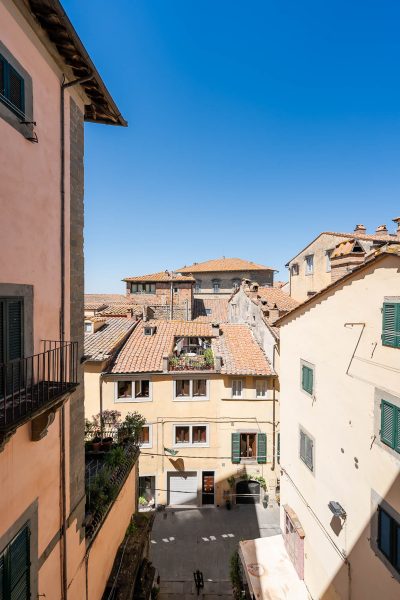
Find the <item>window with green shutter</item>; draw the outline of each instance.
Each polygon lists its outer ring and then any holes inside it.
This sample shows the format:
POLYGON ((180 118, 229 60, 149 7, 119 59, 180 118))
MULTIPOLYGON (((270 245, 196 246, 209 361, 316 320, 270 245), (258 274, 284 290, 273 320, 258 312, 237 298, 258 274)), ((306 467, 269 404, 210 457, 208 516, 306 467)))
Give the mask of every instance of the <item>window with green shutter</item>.
POLYGON ((30 531, 28 526, 25 526, 6 547, 0 555, 0 600, 7 600, 11 599, 20 600, 29 600, 31 596, 30 593, 30 531))
POLYGON ((382 344, 391 347, 400 348, 400 302, 384 302, 382 313, 383 314, 382 321, 382 344))
POLYGON ((23 298, 0 298, 0 363, 9 363, 13 366, 7 368, 5 373, 2 372, 2 367, 0 367, 0 382, 7 381, 7 392, 11 393, 13 389, 18 390, 22 385, 22 377, 20 365, 18 359, 22 358, 24 353, 23 338, 23 298))
POLYGON ((381 406, 381 424, 380 437, 381 441, 399 453, 400 453, 400 408, 382 399, 381 406))
POLYGON ((302 389, 311 395, 313 394, 314 384, 314 372, 313 368, 306 365, 302 364, 302 389))
POLYGON ((241 460, 240 443, 240 433, 232 433, 231 436, 231 451, 232 463, 237 464, 239 464, 241 460))
POLYGON ((380 506, 378 508, 378 548, 384 555, 394 568, 400 573, 400 523, 380 506))
POLYGON ((312 472, 314 469, 314 443, 311 437, 306 434, 301 428, 300 430, 300 450, 299 454, 301 459, 312 472))
POLYGON ((0 101, 4 104, 18 116, 23 120, 25 116, 25 90, 24 79, 8 61, 0 54, 0 101))
POLYGON ((267 460, 267 437, 265 433, 258 433, 257 436, 257 462, 260 464, 266 464, 267 460))

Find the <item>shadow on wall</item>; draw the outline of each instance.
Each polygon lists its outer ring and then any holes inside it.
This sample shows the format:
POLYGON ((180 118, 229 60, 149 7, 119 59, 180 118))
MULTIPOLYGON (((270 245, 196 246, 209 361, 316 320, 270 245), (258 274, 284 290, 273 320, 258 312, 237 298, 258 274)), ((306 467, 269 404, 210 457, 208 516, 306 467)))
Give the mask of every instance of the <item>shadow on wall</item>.
MULTIPOLYGON (((371 517, 365 527, 360 533, 356 542, 348 553, 347 558, 332 579, 321 596, 321 600, 330 600, 334 599, 347 600, 398 600, 400 596, 400 475, 399 473, 383 499, 372 489, 371 494, 371 517)), ((331 523, 332 530, 330 534, 334 539, 338 526, 337 520, 333 519, 331 523)), ((341 526, 347 527, 342 521, 341 526)), ((352 519, 350 514, 346 519, 352 519)))

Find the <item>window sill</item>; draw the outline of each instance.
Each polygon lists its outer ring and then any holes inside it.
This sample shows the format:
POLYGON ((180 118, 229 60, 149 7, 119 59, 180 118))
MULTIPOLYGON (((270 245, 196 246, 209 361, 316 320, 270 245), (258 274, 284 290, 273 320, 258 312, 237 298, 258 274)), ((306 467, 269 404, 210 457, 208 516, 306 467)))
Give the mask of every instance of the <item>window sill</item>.
POLYGON ((178 449, 189 448, 193 449, 198 448, 208 448, 210 447, 209 443, 201 443, 193 444, 187 443, 183 443, 179 444, 174 444, 173 447, 174 448, 178 449))
POLYGON ((185 401, 192 402, 196 402, 207 401, 210 399, 206 396, 193 396, 195 397, 189 396, 184 396, 180 397, 174 397, 173 401, 180 402, 187 402, 185 401))
POLYGON ((152 402, 152 398, 148 398, 142 397, 144 398, 138 398, 127 397, 123 398, 118 398, 113 401, 116 403, 137 403, 148 402, 152 402))

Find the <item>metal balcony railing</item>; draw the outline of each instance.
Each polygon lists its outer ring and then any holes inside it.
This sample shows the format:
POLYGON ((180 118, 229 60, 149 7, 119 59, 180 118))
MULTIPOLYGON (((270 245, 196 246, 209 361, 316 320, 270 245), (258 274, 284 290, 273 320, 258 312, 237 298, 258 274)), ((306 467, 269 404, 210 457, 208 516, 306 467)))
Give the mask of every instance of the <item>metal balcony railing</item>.
POLYGON ((28 357, 12 360, 6 363, 0 363, 0 431, 9 429, 31 417, 44 408, 50 405, 64 394, 74 389, 77 385, 78 355, 77 342, 63 342, 44 340, 44 352, 28 357))

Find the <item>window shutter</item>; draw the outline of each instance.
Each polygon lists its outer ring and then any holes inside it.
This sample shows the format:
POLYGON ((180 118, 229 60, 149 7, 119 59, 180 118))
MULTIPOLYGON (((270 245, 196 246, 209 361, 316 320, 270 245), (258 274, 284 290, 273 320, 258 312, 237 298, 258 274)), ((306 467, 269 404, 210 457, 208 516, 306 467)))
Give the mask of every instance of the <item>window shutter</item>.
POLYGON ((4 325, 4 301, 0 301, 0 364, 4 362, 5 358, 4 353, 5 355, 5 350, 4 346, 5 346, 4 325))
POLYGON ((22 302, 19 300, 8 301, 8 360, 14 360, 22 357, 22 302))
POLYGON ((306 440, 305 435, 303 431, 300 431, 300 455, 301 459, 305 462, 306 458, 306 440))
POLYGON ((257 436, 257 462, 260 464, 266 464, 267 460, 267 437, 265 433, 259 433, 257 436))
POLYGON ((0 55, 0 94, 5 95, 5 60, 0 55))
POLYGON ((10 583, 11 599, 20 600, 28 599, 30 597, 29 588, 30 555, 29 548, 29 531, 28 527, 25 527, 10 544, 10 559, 9 563, 10 569, 10 574, 9 579, 10 583))
POLYGON ((313 370, 309 368, 308 369, 308 390, 307 390, 311 395, 313 392, 313 370))
POLYGON ((232 453, 231 451, 232 459, 232 463, 236 464, 240 463, 241 458, 240 455, 240 434, 238 433, 232 433, 231 436, 232 453))
POLYGON ((381 407, 381 441, 393 448, 395 447, 395 435, 396 413, 396 407, 382 400, 381 407))
POLYGON ((313 393, 313 370, 307 366, 303 365, 302 368, 302 389, 311 394, 313 393))
POLYGON ((306 441, 306 454, 305 461, 310 470, 313 471, 313 441, 309 438, 307 436, 306 441))
POLYGON ((400 303, 391 303, 385 302, 383 305, 382 339, 383 345, 394 347, 400 347, 400 308, 400 303), (399 335, 396 335, 397 332, 399 335))
MULTIPOLYGON (((394 449, 398 452, 400 453, 400 411, 397 407, 396 410, 396 421, 395 426, 396 424, 395 433, 395 442, 394 449)), ((399 561, 400 559, 400 545, 399 547, 399 561)), ((400 540, 399 538, 399 542, 400 544, 400 540)))
POLYGON ((5 600, 5 597, 3 592, 4 590, 4 555, 0 555, 0 600, 5 600))

